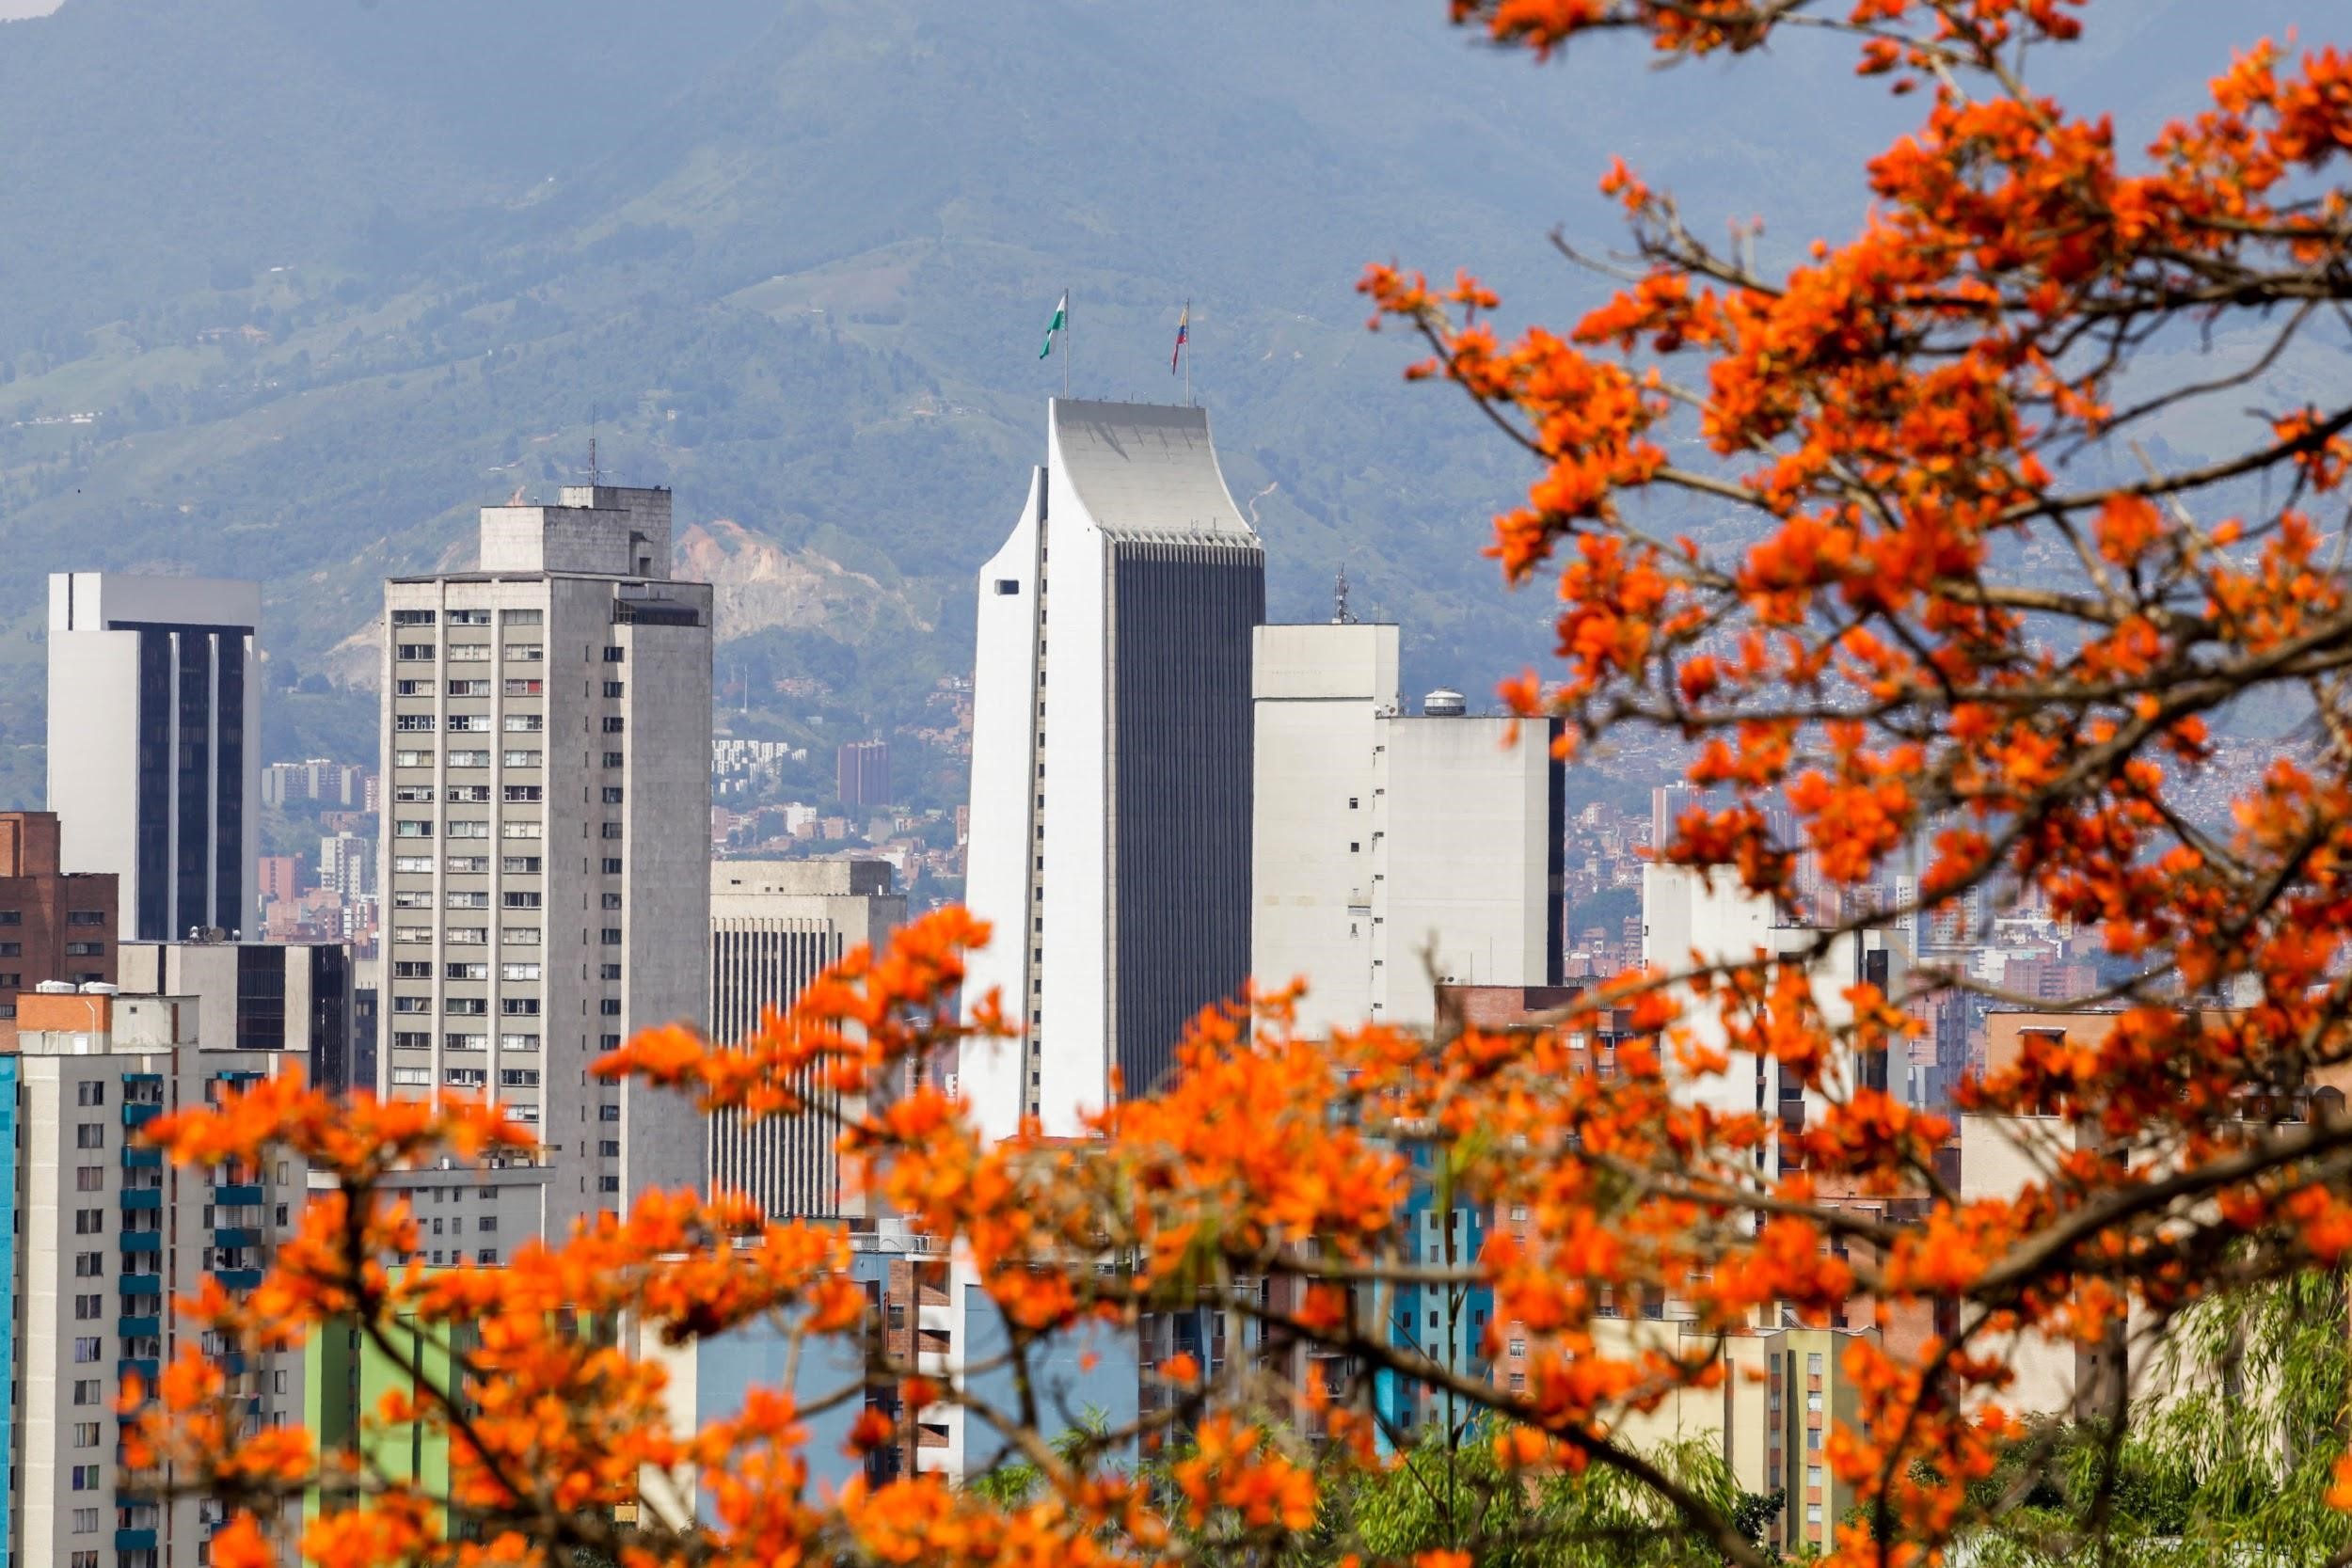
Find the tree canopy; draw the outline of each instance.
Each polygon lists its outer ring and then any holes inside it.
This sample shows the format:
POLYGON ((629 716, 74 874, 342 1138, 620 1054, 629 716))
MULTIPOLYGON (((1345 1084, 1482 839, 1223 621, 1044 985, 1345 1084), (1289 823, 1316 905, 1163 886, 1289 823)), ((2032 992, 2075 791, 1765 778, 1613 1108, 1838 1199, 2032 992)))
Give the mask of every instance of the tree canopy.
MULTIPOLYGON (((1867 166, 1873 208, 1857 234, 1768 274, 1741 236, 1722 246, 1629 166, 1608 170, 1635 253, 1608 302, 1565 327, 1498 332, 1491 290, 1377 265, 1363 279, 1378 321, 1426 340, 1420 375, 1457 385, 1531 464, 1527 498, 1497 518, 1492 552, 1511 580, 1557 582, 1554 661, 1506 689, 1573 755, 1632 725, 1686 737, 1702 788, 1661 858, 1777 902, 1807 935, 1773 952, 1692 953, 1595 988, 1536 1028, 1295 1033, 1283 991, 1202 1015, 1168 1086, 1106 1108, 1086 1141, 983 1144, 957 1099, 907 1066, 1008 1033, 992 1001, 958 1007, 963 953, 987 934, 956 911, 917 921, 884 954, 856 954, 771 1028, 739 1043, 656 1030, 600 1064, 725 1107, 790 1114, 811 1074, 862 1098, 841 1141, 882 1202, 965 1260, 1004 1325, 1013 1370, 1074 1323, 1209 1307, 1247 1328, 1252 1354, 1164 1359, 1136 1423, 1052 1443, 1027 1376, 1000 1400, 875 1349, 836 1227, 765 1221, 739 1198, 673 1196, 493 1268, 418 1269, 416 1216, 383 1186, 401 1162, 524 1141, 485 1107, 346 1104, 280 1082, 159 1125, 176 1158, 248 1161, 288 1146, 334 1179, 252 1294, 198 1304, 231 1340, 284 1347, 322 1320, 463 1332, 459 1377, 371 1416, 448 1433, 458 1462, 445 1498, 280 1430, 239 1438, 227 1373, 193 1350, 164 1372, 129 1459, 241 1510, 213 1549, 217 1568, 273 1560, 272 1508, 332 1471, 347 1503, 303 1526, 300 1549, 319 1563, 624 1561, 1171 1562, 1193 1560, 1762 1560, 1750 1498, 1630 1433, 1686 1391, 1735 1394, 1720 1344, 1760 1325, 1933 1322, 1920 1343, 1851 1336, 1838 1372, 1854 1392, 1820 1458, 1855 1502, 1822 1544, 1840 1562, 1917 1563, 1961 1541, 2044 1560, 2172 1538, 2285 1485, 2300 1503, 2260 1544, 2281 1560, 2324 1561, 2346 1538, 2306 1503, 2352 1504, 2340 1360, 2278 1382, 2236 1444, 2213 1440, 2214 1344, 2242 1342, 2263 1311, 2344 1327, 2339 1273, 2352 1245, 2352 1124, 2330 1083, 2352 1060, 2352 610, 2341 554, 2352 401, 2260 407, 2239 450, 2184 467, 2141 436, 2177 404, 2270 398, 2268 371, 2309 341, 2340 346, 2352 291, 2342 161, 2352 139, 2352 59, 2264 43, 2215 67, 2210 105, 2137 150, 2028 84, 2096 15, 2057 0, 1454 0, 1455 22, 1573 68, 1595 33, 1639 32, 1663 55, 1773 70, 1768 42, 1799 27, 1849 36, 1862 74, 1921 101, 1920 123, 1867 166), (2007 1192, 1965 1194, 1944 1160, 1956 1125, 1895 1095, 1872 1065, 1907 1047, 1934 995, 1998 988, 1923 963, 1886 982, 1822 974, 1842 939, 1987 892, 2030 896, 2105 942, 2101 1030, 2038 1033, 1955 1091, 1959 1114, 2013 1131, 2026 1171, 2007 1192), (814 1491, 801 1447, 812 1408, 772 1389, 694 1431, 673 1426, 654 1360, 582 1318, 685 1340, 775 1312, 799 1335, 866 1345, 843 1404, 886 1382, 905 1410, 956 1403, 1000 1437, 1022 1485, 959 1487, 920 1473, 814 1491), (1510 1478, 1478 1517, 1343 1508, 1428 1462, 1379 1418, 1381 1378, 1436 1388, 1467 1414, 1442 1433, 1451 1477, 1510 1478), (2010 1408, 2023 1341, 2155 1363, 2187 1346, 2181 1396, 2150 1405, 2111 1376, 2056 1428, 2010 1408), (1392 1292, 1490 1290, 1485 1353, 1523 1333, 1526 1375, 1508 1384, 1400 1346, 1387 1328, 1392 1292), (2229 706, 2275 691, 2304 720, 2243 783, 2216 771, 2213 722, 2229 706), (1449 1203, 1526 1216, 1466 1257, 1419 1246, 1405 1223, 1432 1181, 1449 1203), (1644 491, 1696 495, 1754 522, 1740 545, 1653 536, 1644 491), (1800 1124, 1746 1094, 1767 1061, 1808 1105, 1800 1124), (1628 1332, 1619 1302, 1673 1303, 1675 1335, 1628 1332), (2191 374, 2150 364, 2156 347, 2221 345, 2191 374), (1340 1375, 1295 1376, 1298 1349, 1340 1356, 1340 1375), (1606 1076, 1590 1041, 1625 1021, 1606 1076), (1876 894, 1925 845, 1895 902, 1876 894), (1621 1555, 1570 1555, 1615 1532, 1621 1555)), ((873 1406, 850 1429, 861 1449, 897 1442, 895 1418, 873 1406)))

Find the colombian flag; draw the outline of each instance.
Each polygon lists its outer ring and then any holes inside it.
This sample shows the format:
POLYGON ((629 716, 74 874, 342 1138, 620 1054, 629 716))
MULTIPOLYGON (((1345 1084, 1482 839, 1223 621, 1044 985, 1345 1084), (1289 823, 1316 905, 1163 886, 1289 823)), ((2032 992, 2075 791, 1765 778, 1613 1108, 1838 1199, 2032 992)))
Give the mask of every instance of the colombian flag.
POLYGON ((1171 356, 1171 374, 1175 373, 1182 352, 1188 340, 1188 320, 1189 307, 1187 302, 1181 314, 1171 356))

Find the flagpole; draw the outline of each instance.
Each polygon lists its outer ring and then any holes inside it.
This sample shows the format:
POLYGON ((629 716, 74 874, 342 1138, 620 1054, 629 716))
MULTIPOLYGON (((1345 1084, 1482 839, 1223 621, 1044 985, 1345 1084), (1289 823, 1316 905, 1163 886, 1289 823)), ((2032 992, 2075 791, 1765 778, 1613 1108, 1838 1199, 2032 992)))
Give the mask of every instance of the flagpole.
MULTIPOLYGON (((1064 348, 1064 380, 1063 397, 1066 402, 1069 397, 1070 360, 1072 353, 1073 326, 1073 315, 1066 305, 1063 329, 1064 348)), ((1069 299, 1070 292, 1066 286, 1064 299, 1069 299)))
MULTIPOLYGON (((1191 358, 1186 356, 1184 362, 1184 402, 1187 408, 1192 407, 1192 396, 1190 390, 1190 377, 1191 358)), ((1188 331, 1189 299, 1187 299, 1184 310, 1184 322, 1185 329, 1186 341, 1182 346, 1190 346, 1188 331)))

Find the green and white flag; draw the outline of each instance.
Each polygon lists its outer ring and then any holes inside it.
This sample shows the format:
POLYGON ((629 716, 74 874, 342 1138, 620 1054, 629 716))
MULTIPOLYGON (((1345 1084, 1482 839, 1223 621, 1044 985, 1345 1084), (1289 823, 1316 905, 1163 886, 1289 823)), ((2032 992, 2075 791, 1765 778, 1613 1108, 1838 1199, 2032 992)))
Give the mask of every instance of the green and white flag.
POLYGON ((1065 330, 1067 326, 1068 295, 1065 290, 1047 327, 1039 358, 1043 359, 1051 355, 1057 334, 1065 330))

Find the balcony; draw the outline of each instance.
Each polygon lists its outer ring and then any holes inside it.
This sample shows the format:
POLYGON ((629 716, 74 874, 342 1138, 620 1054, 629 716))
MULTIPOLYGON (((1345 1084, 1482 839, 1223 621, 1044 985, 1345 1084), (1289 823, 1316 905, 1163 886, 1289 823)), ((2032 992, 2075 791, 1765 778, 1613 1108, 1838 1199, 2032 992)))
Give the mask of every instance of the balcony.
POLYGON ((159 1189, 133 1189, 122 1192, 119 1196, 119 1208, 126 1212, 159 1212, 163 1205, 163 1192, 159 1189))
POLYGON ((115 1534, 115 1544, 118 1551, 154 1551, 158 1543, 158 1531, 152 1528, 118 1528, 115 1534))
POLYGON ((125 1168, 144 1168, 160 1167, 163 1163, 163 1151, 157 1148, 126 1147, 121 1153, 121 1165, 125 1168))
POLYGON ((157 1315, 125 1316, 118 1318, 118 1334, 123 1337, 155 1337, 161 1334, 161 1318, 157 1315))
POLYGON ((226 1249, 239 1249, 260 1245, 259 1234, 256 1230, 246 1227, 224 1227, 215 1228, 214 1235, 215 1246, 226 1249))
POLYGON ((119 1292, 124 1295, 161 1295, 163 1291, 161 1276, 155 1274, 140 1275, 126 1274, 119 1281, 119 1292))
POLYGON ((260 1182, 216 1184, 212 1190, 212 1200, 217 1207, 240 1207, 262 1204, 264 1200, 264 1189, 260 1182))
POLYGON ((160 1373, 160 1358, 135 1357, 122 1359, 118 1364, 119 1376, 126 1377, 134 1373, 140 1377, 145 1387, 151 1391, 157 1385, 160 1373))
POLYGON ((227 1289, 232 1291, 249 1291, 258 1287, 263 1277, 263 1270, 257 1268, 219 1269, 214 1271, 214 1276, 227 1289))
POLYGON ((119 1237, 120 1250, 127 1254, 159 1253, 162 1249, 162 1235, 160 1231, 125 1232, 119 1237))
POLYGON ((158 1104, 131 1102, 121 1105, 121 1120, 126 1128, 136 1130, 162 1114, 163 1107, 158 1104))

